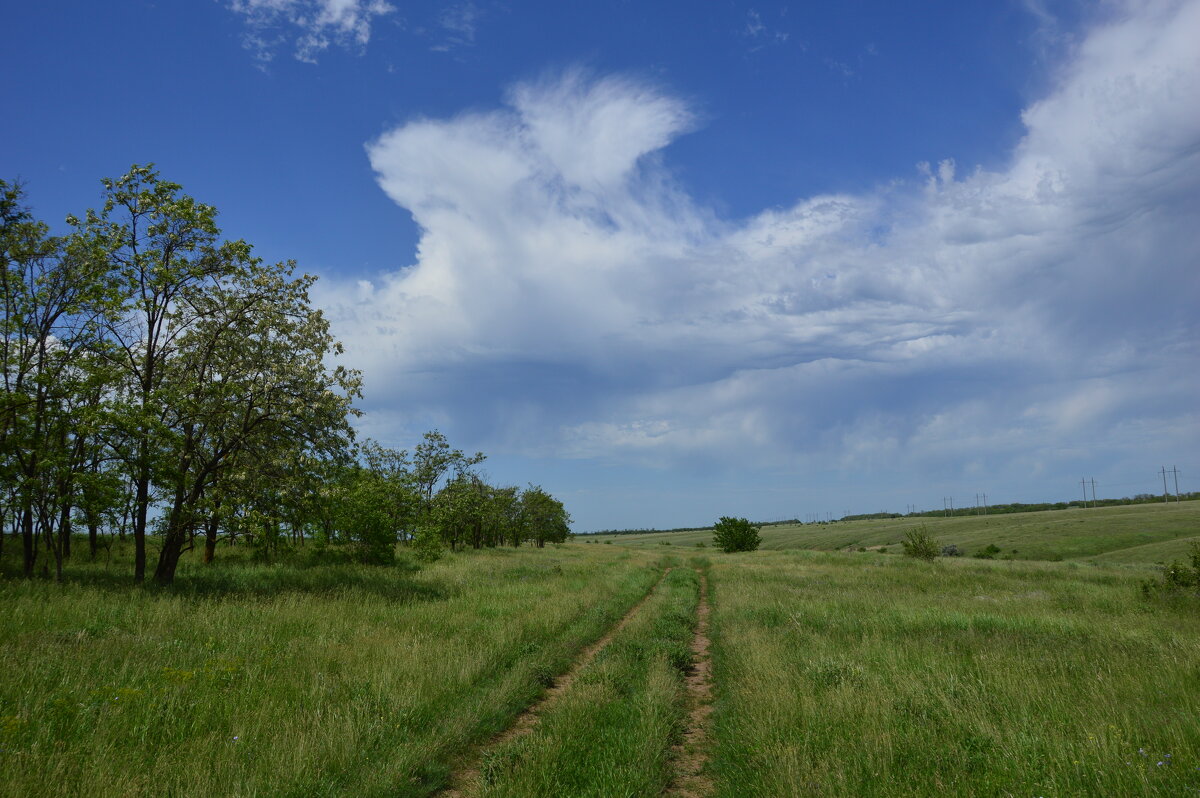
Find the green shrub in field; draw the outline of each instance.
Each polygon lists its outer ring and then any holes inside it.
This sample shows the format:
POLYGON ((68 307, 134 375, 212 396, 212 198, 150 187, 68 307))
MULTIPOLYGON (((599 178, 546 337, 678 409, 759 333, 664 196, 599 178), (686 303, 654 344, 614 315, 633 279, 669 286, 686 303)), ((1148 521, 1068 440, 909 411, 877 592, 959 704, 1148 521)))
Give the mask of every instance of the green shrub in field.
POLYGON ((1162 582, 1155 582, 1147 581, 1142 584, 1143 593, 1148 596, 1160 593, 1177 594, 1189 594, 1200 596, 1200 544, 1192 543, 1190 555, 1190 563, 1174 561, 1163 567, 1162 582))
POLYGON ((714 535, 714 544, 727 553, 756 550, 760 544, 759 528, 754 526, 746 518, 721 517, 713 527, 714 535))
POLYGON ((434 562, 442 556, 443 548, 441 537, 437 529, 424 525, 418 528, 413 540, 413 548, 416 558, 423 562, 434 562))
POLYGON ((988 546, 974 554, 973 557, 980 559, 995 559, 996 555, 1001 553, 1002 550, 994 544, 989 544, 988 546))
POLYGON ((902 542, 903 553, 907 556, 926 561, 931 562, 937 558, 941 552, 941 544, 930 535, 926 526, 924 525, 905 533, 905 538, 902 542))

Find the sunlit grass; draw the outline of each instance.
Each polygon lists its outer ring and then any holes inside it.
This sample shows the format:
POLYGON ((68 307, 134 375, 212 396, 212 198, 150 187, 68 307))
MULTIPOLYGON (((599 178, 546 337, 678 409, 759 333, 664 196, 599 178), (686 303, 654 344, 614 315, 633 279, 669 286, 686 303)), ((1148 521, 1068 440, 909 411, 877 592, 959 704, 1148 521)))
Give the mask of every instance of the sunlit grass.
POLYGON ((579 674, 568 692, 545 712, 534 732, 487 752, 481 796, 516 798, 572 796, 658 796, 670 777, 669 749, 678 735, 683 712, 682 672, 692 661, 689 648, 699 591, 698 576, 688 568, 675 568, 626 627, 579 674))
POLYGON ((881 555, 764 552, 714 558, 713 585, 718 751, 714 766, 724 796, 837 795, 1185 795, 1200 789, 1200 618, 1193 607, 1142 599, 1136 574, 1092 566, 952 560, 929 564, 881 555))
POLYGON ((546 675, 563 671, 579 648, 602 633, 658 578, 651 556, 570 546, 564 549, 488 551, 450 557, 420 571, 348 566, 308 569, 229 562, 182 573, 176 590, 138 589, 82 566, 66 584, 10 579, 0 580, 0 658, 7 664, 0 682, 0 792, 12 795, 421 795, 445 781, 450 764, 466 746, 490 738, 541 692, 546 675))

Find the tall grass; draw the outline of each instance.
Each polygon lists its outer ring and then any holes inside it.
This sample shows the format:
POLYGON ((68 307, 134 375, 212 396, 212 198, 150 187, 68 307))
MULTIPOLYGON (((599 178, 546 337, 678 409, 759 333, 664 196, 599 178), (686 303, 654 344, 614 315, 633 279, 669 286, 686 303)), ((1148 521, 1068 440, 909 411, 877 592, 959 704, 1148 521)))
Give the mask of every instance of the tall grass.
POLYGON ((683 714, 682 673, 691 663, 690 642, 699 592, 698 578, 694 570, 675 568, 626 627, 579 674, 569 690, 545 712, 533 732, 502 745, 486 755, 480 795, 495 798, 650 796, 661 794, 670 777, 669 749, 679 734, 683 714))
POLYGON ((602 634, 658 576, 652 557, 604 547, 486 551, 447 558, 420 571, 349 566, 310 569, 231 562, 182 570, 177 589, 133 588, 106 575, 102 566, 74 568, 66 584, 0 579, 0 662, 0 794, 30 796, 199 795, 425 795, 444 783, 451 762, 468 746, 492 737, 540 693, 549 675, 563 671, 579 648, 602 634))
POLYGON ((722 796, 850 795, 873 796, 943 795, 1094 796, 1186 795, 1200 788, 1200 619, 1194 607, 1141 599, 1136 574, 1075 564, 998 563, 956 560, 930 564, 879 555, 762 552, 714 559, 712 569, 717 754, 713 764, 722 796))

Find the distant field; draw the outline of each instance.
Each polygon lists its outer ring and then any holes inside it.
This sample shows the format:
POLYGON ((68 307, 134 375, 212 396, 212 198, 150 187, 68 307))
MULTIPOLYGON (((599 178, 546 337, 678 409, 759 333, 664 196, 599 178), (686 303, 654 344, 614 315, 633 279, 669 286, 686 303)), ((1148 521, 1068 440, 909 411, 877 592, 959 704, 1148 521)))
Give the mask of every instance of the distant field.
MULTIPOLYGON (((991 544, 1002 549, 1001 557, 1028 560, 1093 559, 1111 563, 1150 564, 1182 556, 1192 540, 1200 541, 1200 500, 1188 502, 1045 511, 999 515, 867 520, 824 524, 767 526, 762 529, 762 549, 830 551, 885 546, 897 553, 905 532, 923 524, 944 544, 956 544, 969 555, 991 544)), ((710 529, 664 533, 582 536, 581 540, 636 546, 669 544, 694 548, 698 542, 711 545, 710 529)))

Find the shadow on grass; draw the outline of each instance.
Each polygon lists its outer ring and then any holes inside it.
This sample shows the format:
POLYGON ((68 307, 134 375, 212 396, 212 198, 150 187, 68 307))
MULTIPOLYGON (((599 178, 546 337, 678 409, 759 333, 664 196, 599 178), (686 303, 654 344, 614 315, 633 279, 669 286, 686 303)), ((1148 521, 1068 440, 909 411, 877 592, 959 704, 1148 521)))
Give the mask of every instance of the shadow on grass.
MULTIPOLYGON (((402 603, 444 600, 453 593, 451 586, 443 580, 416 577, 418 567, 403 562, 393 566, 335 565, 302 566, 293 564, 268 565, 248 562, 233 562, 207 566, 197 565, 181 568, 173 585, 163 587, 147 582, 141 589, 151 594, 220 600, 224 599, 269 598, 292 594, 342 597, 355 595, 402 603)), ((69 566, 64 572, 63 583, 116 592, 127 592, 134 588, 131 571, 100 566, 69 566)), ((18 580, 20 576, 5 567, 4 579, 18 580)), ((49 576, 35 576, 34 582, 50 582, 49 576)))

